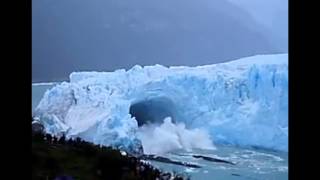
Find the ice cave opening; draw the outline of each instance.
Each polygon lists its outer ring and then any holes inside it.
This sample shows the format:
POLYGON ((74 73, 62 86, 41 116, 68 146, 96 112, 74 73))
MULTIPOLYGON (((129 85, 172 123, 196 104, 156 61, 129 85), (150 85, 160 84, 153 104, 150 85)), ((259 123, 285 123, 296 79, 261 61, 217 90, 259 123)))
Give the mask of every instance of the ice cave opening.
POLYGON ((213 143, 209 134, 202 129, 197 129, 187 128, 182 119, 186 119, 183 111, 186 104, 177 104, 181 101, 165 96, 158 96, 156 97, 149 97, 146 99, 141 99, 130 106, 130 113, 137 121, 139 127, 137 133, 137 138, 141 141, 144 153, 147 154, 165 154, 165 153, 181 149, 189 151, 193 149, 215 149, 213 143))
POLYGON ((166 97, 155 97, 146 99, 133 103, 130 107, 130 113, 133 118, 134 116, 137 121, 139 128, 143 125, 150 124, 162 124, 164 119, 167 117, 171 117, 173 123, 175 123, 176 118, 177 114, 174 102, 170 99, 166 97))

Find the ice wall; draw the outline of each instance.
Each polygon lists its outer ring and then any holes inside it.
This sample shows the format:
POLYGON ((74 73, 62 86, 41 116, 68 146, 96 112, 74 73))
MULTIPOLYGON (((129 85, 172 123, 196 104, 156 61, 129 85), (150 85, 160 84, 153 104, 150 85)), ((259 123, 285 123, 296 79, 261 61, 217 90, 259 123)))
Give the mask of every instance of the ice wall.
POLYGON ((129 70, 119 70, 112 72, 75 72, 70 75, 70 82, 64 82, 47 91, 34 112, 44 124, 47 131, 54 134, 64 132, 70 137, 79 136, 89 141, 99 144, 110 145, 132 151, 141 150, 141 142, 137 136, 138 124, 137 119, 142 124, 149 119, 154 124, 157 116, 164 116, 165 109, 175 123, 184 123, 187 128, 192 129, 196 128, 206 130, 215 143, 229 143, 244 146, 256 146, 287 151, 288 147, 288 58, 287 54, 278 54, 276 55, 260 55, 241 59, 226 63, 194 67, 166 67, 159 65, 141 67, 137 65, 129 70), (132 106, 143 103, 147 108, 140 108, 141 117, 132 117, 132 106))

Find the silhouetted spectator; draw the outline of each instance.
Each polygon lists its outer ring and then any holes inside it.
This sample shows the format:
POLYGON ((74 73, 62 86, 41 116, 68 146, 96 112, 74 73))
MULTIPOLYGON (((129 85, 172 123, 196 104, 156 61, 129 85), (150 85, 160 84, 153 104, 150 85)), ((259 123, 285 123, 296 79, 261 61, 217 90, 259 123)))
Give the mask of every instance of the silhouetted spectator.
POLYGON ((33 121, 32 124, 32 133, 44 133, 44 126, 39 122, 41 121, 33 121))
POLYGON ((58 140, 58 139, 55 135, 53 138, 53 143, 56 144, 57 144, 58 140))
POLYGON ((60 138, 58 142, 60 143, 58 144, 65 144, 66 140, 64 133, 60 138))
POLYGON ((33 136, 34 136, 34 140, 38 142, 43 142, 44 140, 44 136, 45 138, 44 134, 40 133, 34 133, 33 136))
POLYGON ((76 142, 78 145, 81 144, 81 139, 82 138, 78 137, 76 138, 76 142))
POLYGON ((50 134, 46 134, 46 138, 47 142, 52 143, 52 136, 50 134))

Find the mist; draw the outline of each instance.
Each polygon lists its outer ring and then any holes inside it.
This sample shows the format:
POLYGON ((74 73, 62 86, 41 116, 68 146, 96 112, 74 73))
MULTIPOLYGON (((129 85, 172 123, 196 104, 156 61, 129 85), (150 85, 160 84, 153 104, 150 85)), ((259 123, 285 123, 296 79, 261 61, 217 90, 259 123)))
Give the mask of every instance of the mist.
MULTIPOLYGON (((286 32, 283 28, 275 31, 260 19, 244 4, 239 4, 224 0, 124 0, 32 0, 32 78, 33 82, 66 80, 71 72, 78 71, 113 71, 120 68, 128 69, 137 64, 142 65, 149 65, 160 64, 168 66, 175 65, 186 65, 191 66, 218 63, 236 59, 242 57, 260 54, 282 53, 287 51, 287 43, 285 38, 281 35, 280 31, 286 32)), ((278 18, 286 19, 280 14, 277 10, 278 18)), ((268 13, 263 16, 269 17, 268 13)))

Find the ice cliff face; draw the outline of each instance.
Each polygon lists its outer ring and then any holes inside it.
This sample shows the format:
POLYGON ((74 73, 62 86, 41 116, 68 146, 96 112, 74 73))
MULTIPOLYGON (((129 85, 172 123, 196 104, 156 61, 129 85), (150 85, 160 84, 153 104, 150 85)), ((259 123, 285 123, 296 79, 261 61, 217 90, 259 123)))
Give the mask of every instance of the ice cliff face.
POLYGON ((135 65, 130 71, 118 70, 114 72, 75 72, 70 75, 70 82, 64 82, 47 91, 34 112, 41 120, 47 132, 57 134, 64 132, 69 137, 79 136, 89 141, 99 144, 110 145, 131 151, 141 151, 141 141, 137 135, 138 127, 148 124, 162 124, 164 118, 170 116, 175 123, 183 123, 187 129, 202 129, 209 133, 211 139, 216 143, 228 143, 246 146, 256 146, 287 151, 288 147, 288 57, 286 53, 277 55, 262 55, 245 58, 226 63, 194 67, 165 67, 160 65, 140 67, 135 65))

